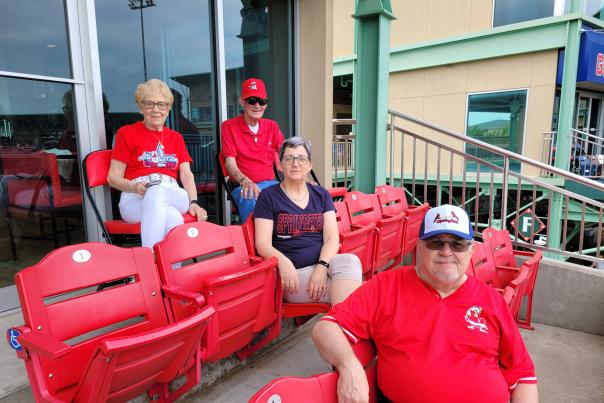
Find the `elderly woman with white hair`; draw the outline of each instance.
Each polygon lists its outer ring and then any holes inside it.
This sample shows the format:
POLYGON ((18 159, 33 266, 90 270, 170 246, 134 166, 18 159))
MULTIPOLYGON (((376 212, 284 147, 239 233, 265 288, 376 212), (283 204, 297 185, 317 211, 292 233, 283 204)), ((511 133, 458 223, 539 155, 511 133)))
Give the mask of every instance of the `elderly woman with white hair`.
POLYGON ((322 187, 308 183, 306 179, 312 167, 312 149, 309 141, 301 137, 291 137, 282 144, 279 153, 284 180, 279 184, 267 188, 260 193, 254 210, 255 228, 255 245, 259 254, 266 258, 276 256, 282 285, 284 290, 284 299, 288 302, 299 303, 315 301, 328 302, 334 305, 346 299, 350 293, 360 286, 362 279, 361 264, 357 256, 350 254, 337 254, 339 246, 339 237, 334 204, 328 191, 322 187))
POLYGON ((141 223, 141 240, 143 246, 151 248, 172 228, 184 222, 183 214, 187 212, 196 217, 198 221, 207 220, 207 212, 198 204, 196 187, 190 165, 192 160, 185 146, 184 138, 179 133, 164 126, 165 122, 174 101, 170 88, 163 81, 152 79, 136 87, 135 100, 143 117, 142 121, 121 127, 117 133, 108 178, 109 185, 121 191, 119 209, 123 220, 130 223, 141 223), (184 189, 177 184, 179 177, 184 189))

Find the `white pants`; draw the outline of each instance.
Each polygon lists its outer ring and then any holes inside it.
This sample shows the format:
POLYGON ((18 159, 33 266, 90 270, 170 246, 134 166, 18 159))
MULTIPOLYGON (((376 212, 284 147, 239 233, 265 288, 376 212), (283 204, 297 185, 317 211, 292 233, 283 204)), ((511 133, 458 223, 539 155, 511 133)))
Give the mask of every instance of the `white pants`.
POLYGON ((129 223, 141 223, 141 236, 142 246, 152 248, 154 244, 163 239, 164 235, 172 228, 184 222, 182 214, 186 213, 189 208, 189 199, 185 190, 176 183, 164 181, 157 185, 149 187, 143 197, 135 193, 123 192, 120 197, 119 208, 122 219, 129 223))

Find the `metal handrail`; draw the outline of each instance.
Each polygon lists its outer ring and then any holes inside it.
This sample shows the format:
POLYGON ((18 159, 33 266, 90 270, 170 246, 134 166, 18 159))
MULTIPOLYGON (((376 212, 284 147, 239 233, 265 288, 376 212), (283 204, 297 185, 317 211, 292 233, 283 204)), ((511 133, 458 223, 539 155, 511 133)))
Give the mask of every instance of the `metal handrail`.
POLYGON ((592 137, 598 141, 604 141, 604 139, 600 137, 596 136, 585 131, 582 131, 578 129, 571 128, 571 132, 573 132, 581 134, 586 136, 587 137, 592 137))
POLYGON ((498 148, 492 145, 462 134, 449 130, 426 121, 395 110, 389 109, 389 113, 396 117, 402 118, 456 138, 461 141, 472 144, 505 157, 519 161, 556 174, 563 178, 577 182, 597 190, 604 192, 604 184, 600 183, 566 171, 561 169, 529 158, 505 149, 498 148))

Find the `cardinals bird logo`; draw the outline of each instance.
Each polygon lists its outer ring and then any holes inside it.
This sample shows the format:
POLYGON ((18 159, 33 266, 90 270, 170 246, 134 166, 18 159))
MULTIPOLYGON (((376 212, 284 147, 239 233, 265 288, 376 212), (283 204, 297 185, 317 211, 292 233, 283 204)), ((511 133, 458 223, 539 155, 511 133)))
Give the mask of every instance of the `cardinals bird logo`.
POLYGON ((468 328, 471 329, 477 329, 481 332, 488 333, 488 328, 486 324, 486 320, 480 316, 482 312, 482 307, 472 306, 467 311, 465 315, 465 320, 469 323, 468 328))

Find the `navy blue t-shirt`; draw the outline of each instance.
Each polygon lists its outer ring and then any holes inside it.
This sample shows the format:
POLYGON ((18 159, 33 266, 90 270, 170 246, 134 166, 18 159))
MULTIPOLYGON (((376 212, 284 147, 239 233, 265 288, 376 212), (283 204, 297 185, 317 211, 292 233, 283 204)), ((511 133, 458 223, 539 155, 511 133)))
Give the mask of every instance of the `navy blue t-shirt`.
POLYGON ((265 189, 259 194, 254 211, 254 217, 273 220, 273 246, 291 260, 296 268, 300 268, 315 264, 319 259, 323 241, 323 213, 335 210, 331 196, 323 187, 307 184, 309 195, 309 201, 307 206, 304 210, 290 200, 278 184, 265 189))

